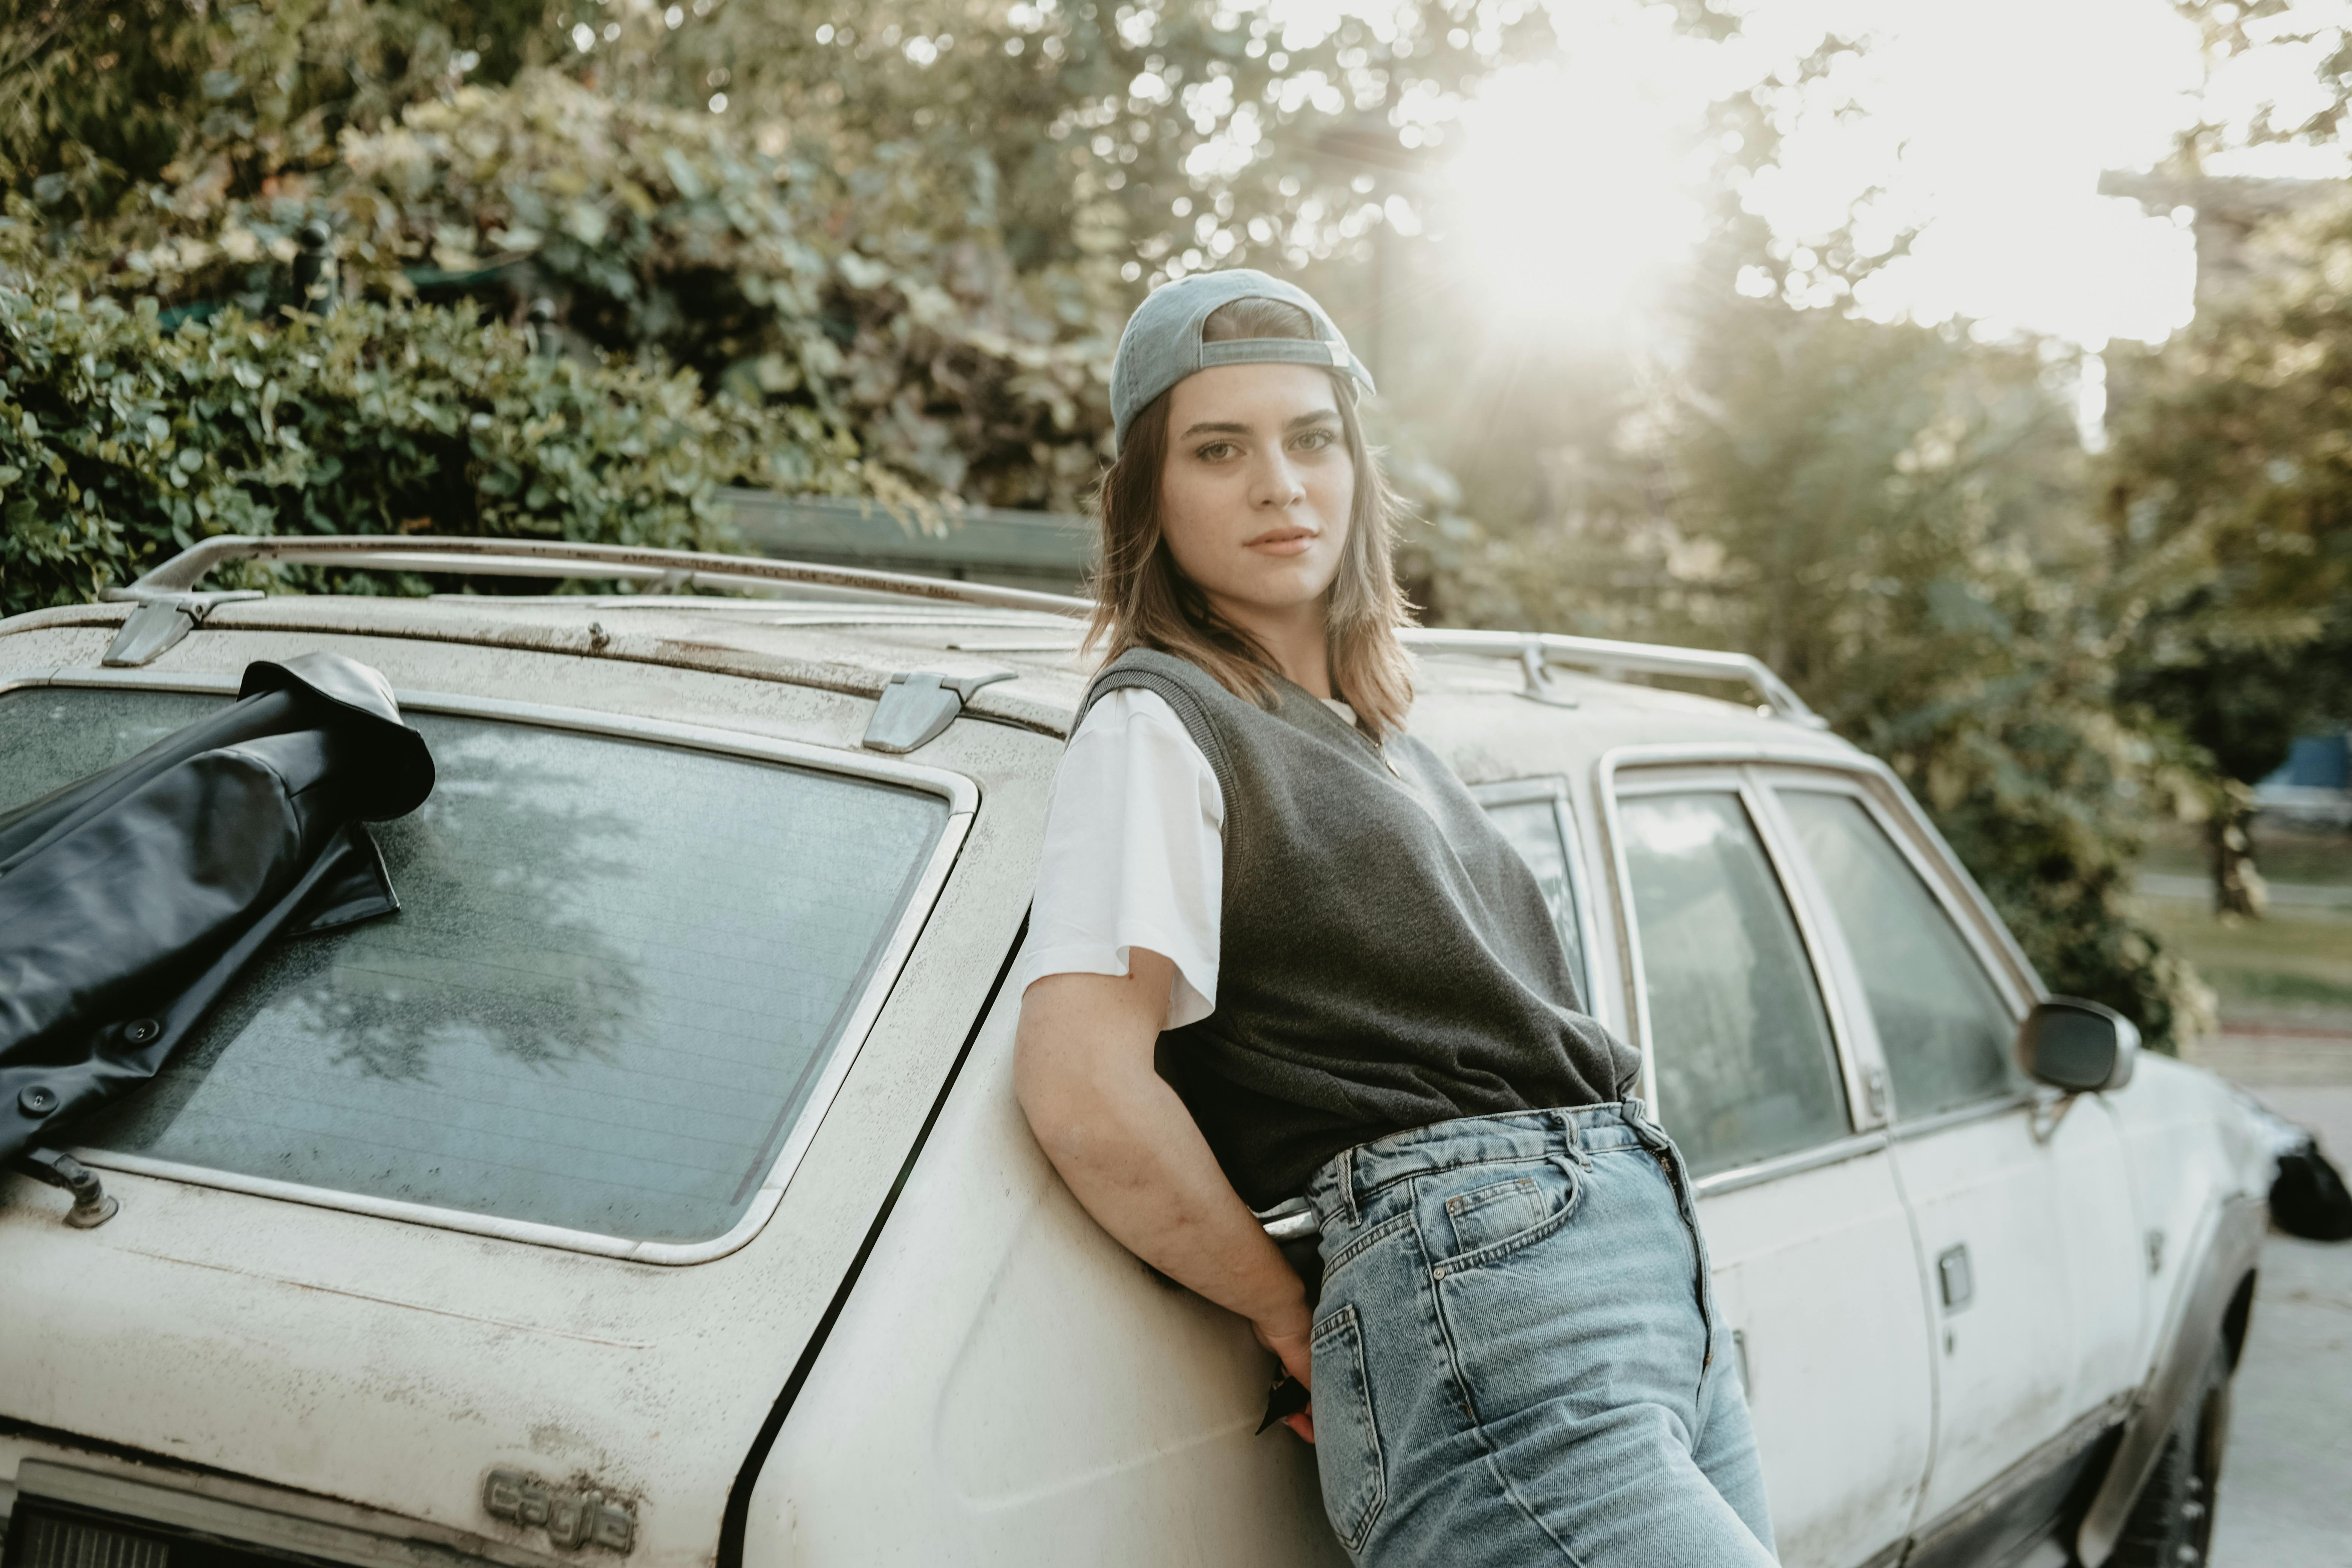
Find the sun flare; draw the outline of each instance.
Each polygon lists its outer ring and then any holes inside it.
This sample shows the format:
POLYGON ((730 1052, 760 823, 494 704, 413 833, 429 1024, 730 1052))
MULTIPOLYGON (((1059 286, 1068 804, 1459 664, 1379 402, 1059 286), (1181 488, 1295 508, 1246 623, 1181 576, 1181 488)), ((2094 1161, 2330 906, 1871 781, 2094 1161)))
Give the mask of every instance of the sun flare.
MULTIPOLYGON (((1454 275, 1487 292, 1498 317, 1576 332, 1649 333, 1658 294, 1705 230, 1703 203, 1726 179, 1710 100, 1756 91, 1780 142, 1771 161, 1733 188, 1795 272, 1850 216, 1863 254, 1882 255, 1910 233, 1909 251, 1867 280, 1853 305, 1877 319, 1971 320, 1984 331, 2044 332, 2095 347, 2117 335, 2158 341, 2188 318, 2193 260, 2185 229, 2097 191, 2102 170, 2151 166, 2195 112, 2196 30, 2168 9, 2130 0, 2076 0, 2051 16, 2033 0, 1994 0, 1959 11, 1933 0, 1783 0, 1748 11, 1738 34, 1716 43, 1677 30, 1667 6, 1627 1, 1553 8, 1559 54, 1493 73, 1446 129, 1451 158, 1414 202, 1415 216, 1453 252, 1454 275), (1816 78, 1799 83, 1792 66, 1832 31, 1857 40, 1816 78), (2017 55, 2012 40, 2039 26, 2053 47, 2017 55), (2006 81, 2005 96, 1987 97, 1983 83, 2006 81)), ((1838 297, 1798 276, 1790 298, 1826 304, 1838 297)))
POLYGON ((1645 287, 1683 255, 1700 232, 1701 211, 1683 174, 1689 135, 1675 115, 1627 75, 1607 76, 1558 61, 1498 72, 1462 116, 1467 145, 1449 168, 1444 199, 1450 243, 1463 252, 1463 264, 1491 291, 1496 308, 1529 320, 1595 323, 1624 319, 1645 287))

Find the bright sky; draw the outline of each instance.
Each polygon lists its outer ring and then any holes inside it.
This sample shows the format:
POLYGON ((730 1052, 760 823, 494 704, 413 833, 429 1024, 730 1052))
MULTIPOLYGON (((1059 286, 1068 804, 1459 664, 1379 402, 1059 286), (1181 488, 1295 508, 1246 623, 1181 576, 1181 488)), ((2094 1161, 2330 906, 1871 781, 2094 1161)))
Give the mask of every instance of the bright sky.
MULTIPOLYGON (((2201 106, 2199 38, 2165 0, 1757 0, 1737 41, 1716 47, 1676 34, 1666 8, 1633 0, 1556 0, 1563 58, 1501 72, 1464 112, 1451 198, 1428 215, 1433 226, 1477 258, 1499 293, 1530 299, 1570 289, 1594 315, 1617 315, 1686 246, 1694 229, 1694 151, 1708 99, 1756 81, 1832 31, 1867 40, 1807 95, 1786 94, 1782 164, 1742 194, 1801 268, 1812 258, 1805 249, 1869 190, 1860 237, 1882 247, 1902 227, 1920 230, 1912 253, 1870 281, 1858 303, 1873 316, 1974 320, 1988 337, 2023 329, 2097 349, 2111 338, 2160 339, 2189 319, 2194 267, 2186 216, 2148 216, 2134 202, 2096 194, 2102 170, 2149 168, 2200 111, 2237 118, 2259 101, 2308 95, 2308 62, 2288 50, 2261 51, 2226 68, 2201 106)), ((2297 148, 2213 172, 2345 174, 2343 153, 2297 148)), ((2303 0, 2294 16, 2352 13, 2347 0, 2303 0)))

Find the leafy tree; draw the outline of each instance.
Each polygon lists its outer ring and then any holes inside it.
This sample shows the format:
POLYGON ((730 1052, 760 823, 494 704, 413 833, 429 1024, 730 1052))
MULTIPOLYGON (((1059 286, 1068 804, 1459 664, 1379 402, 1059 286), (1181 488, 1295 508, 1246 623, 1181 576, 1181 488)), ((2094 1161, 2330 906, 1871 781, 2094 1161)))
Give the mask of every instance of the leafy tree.
MULTIPOLYGON (((898 261, 857 248, 856 225, 923 205, 919 178, 867 186, 863 202, 824 165, 748 145, 738 125, 710 114, 614 101, 560 75, 531 69, 504 88, 468 88, 411 107, 380 132, 344 131, 332 163, 303 195, 238 198, 232 180, 189 175, 168 209, 118 218, 119 264, 89 282, 173 304, 225 296, 258 313, 286 297, 287 266, 304 226, 323 220, 333 229, 345 292, 360 298, 471 299, 520 324, 535 305, 576 353, 655 355, 694 371, 703 386, 797 416, 820 447, 846 442, 874 458, 872 483, 1011 504, 1075 504, 1107 420, 1105 344, 1068 334, 1052 281, 1024 283, 979 238, 898 261)), ((797 447, 780 452, 782 488, 813 484, 811 459, 797 447)))
POLYGON ((501 82, 546 48, 541 0, 279 0, 268 5, 215 5, 201 0, 23 0, 0 23, 0 183, 35 200, 47 221, 58 226, 98 224, 171 186, 174 163, 222 154, 226 165, 208 173, 252 192, 324 164, 345 126, 369 128, 467 77, 501 82))
MULTIPOLYGON (((1244 261, 1305 275, 1352 322, 1381 321, 1369 247, 1407 274, 1433 258, 1391 237, 1384 200, 1419 201, 1454 105, 1486 70, 1549 46, 1544 12, 1523 0, 1418 0, 1386 17, 1284 23, 1222 0, 686 0, 660 7, 583 0, 275 0, 221 9, 167 0, 40 0, 56 43, 0 85, 14 236, 47 250, 19 294, 74 304, 72 332, 130 342, 69 407, 39 408, 3 508, 46 486, 29 518, 165 517, 167 528, 310 526, 239 378, 218 345, 296 381, 303 334, 347 333, 302 443, 350 443, 394 527, 417 516, 368 437, 336 435, 380 391, 416 377, 464 428, 435 431, 431 473, 467 476, 433 527, 607 527, 609 496, 684 485, 663 526, 697 527, 693 481, 650 452, 600 455, 576 486, 524 477, 520 511, 475 478, 528 455, 480 449, 474 417, 553 397, 570 428, 607 432, 613 399, 676 388, 678 427, 705 430, 698 474, 764 469, 782 481, 1073 509, 1105 453, 1108 354, 1127 307, 1155 279, 1244 261), (235 406, 217 458, 189 426, 163 460, 115 430, 114 378, 235 406), (280 313, 304 226, 329 224, 346 305, 322 320, 280 313), (427 350, 472 333, 478 367, 446 374, 427 350), (212 515, 179 516, 177 471, 203 480, 212 515)), ((1842 47, 1833 40, 1723 109, 1719 246, 1684 290, 1679 349, 1642 358, 1538 355, 1492 338, 1501 371, 1449 410, 1414 388, 1454 386, 1478 300, 1460 283, 1378 350, 1398 464, 1431 506, 1412 555, 1437 616, 1747 646, 1779 663, 1839 725, 1908 777, 2056 984, 2125 1005, 2158 1037, 2181 1026, 2195 988, 2118 905, 2136 824, 2179 785, 2176 754, 2113 717, 2111 597, 2126 578, 2086 521, 2081 458, 2038 352, 1849 319, 1842 301, 1870 259, 1834 240, 1801 276, 1737 210, 1737 177, 1770 161, 1790 97, 1842 47), (1761 273, 1769 302, 1729 287, 1761 273)), ((1684 0, 1685 26, 1725 30, 1720 12, 1684 0)), ((87 591, 60 566, 37 592, 87 591)), ((0 61, 32 34, 0 30, 0 61)))
POLYGON ((167 331, 150 300, 131 308, 61 290, 25 257, 21 241, 0 248, 0 615, 85 600, 215 532, 453 532, 710 548, 724 538, 716 486, 766 479, 779 447, 828 458, 803 483, 841 490, 856 487, 848 451, 730 397, 706 401, 693 377, 634 363, 587 363, 535 353, 526 334, 461 310, 365 302, 265 326, 233 310, 167 331))
POLYGON ((2066 395, 2075 374, 2069 351, 2029 341, 1983 343, 1963 321, 1939 328, 1866 320, 1853 308, 1858 285, 1909 247, 1905 234, 1864 247, 1851 223, 1794 247, 1742 208, 1738 193, 1777 157, 1781 135, 1852 44, 1834 36, 1716 110, 1708 237, 1685 272, 1658 280, 1668 328, 1654 343, 1624 335, 1574 354, 1532 355, 1497 333, 1484 345, 1495 371, 1454 438, 1431 444, 1465 483, 1465 511, 1419 533, 1406 555, 1437 618, 1745 649, 1789 677, 1839 732, 1890 763, 1923 804, 2055 990, 2102 999, 2137 1019, 2152 1043, 2174 1043, 2210 1023, 2211 994, 2131 911, 2132 865, 2153 822, 2201 800, 2205 767, 2193 747, 2117 710, 2116 663, 2126 613, 2153 574, 2111 554, 2066 395))
POLYGON ((290 0, 213 10, 175 0, 129 0, 111 9, 55 0, 58 40, 0 104, 24 133, 0 166, 90 288, 175 309, 228 299, 262 314, 281 301, 302 224, 331 221, 352 286, 372 295, 467 296, 518 320, 541 300, 575 342, 620 353, 657 352, 719 386, 813 411, 834 435, 858 440, 890 477, 946 496, 1074 510, 1105 453, 1105 372, 1118 325, 1150 276, 1247 260, 1289 268, 1361 242, 1391 164, 1445 134, 1442 122, 1477 73, 1549 40, 1541 9, 1522 0, 1427 0, 1381 19, 1284 24, 1211 0, 1175 5, 796 4, 796 0, 701 0, 664 7, 567 0, 290 0))
POLYGON ((1721 289, 1691 292, 1679 363, 1657 365, 1618 407, 1613 440, 1585 451, 1574 504, 1531 530, 1479 537, 1441 552, 1437 601, 1448 618, 1740 648, 1759 654, 1810 697, 1835 730, 1890 763, 1922 802, 2055 989, 2115 1005, 2161 1043, 2199 1027, 2210 1005, 2195 978, 2128 910, 2132 866, 2148 822, 2192 785, 2191 759, 2116 718, 2109 573, 2072 420, 2037 345, 1984 346, 1962 330, 1883 323, 1721 289))
POLYGON ((743 109, 869 152, 865 165, 887 147, 959 179, 970 209, 997 229, 1018 268, 1108 261, 1129 281, 1214 265, 1300 266, 1361 237, 1393 174, 1441 141, 1463 94, 1495 66, 1551 46, 1545 10, 1528 0, 1419 0, 1373 14, 1276 18, 1265 9, 1217 0, 940 0, 803 8, 734 0, 704 29, 681 32, 677 56, 720 81, 743 109))
POLYGON ((2352 723, 2352 206, 2280 220, 2261 246, 2255 282, 2239 294, 2207 302, 2191 327, 2161 348, 2125 362, 2105 497, 2113 552, 2134 569, 2139 590, 2122 611, 2131 635, 2122 647, 2121 694, 2176 728, 2213 760, 2205 823, 2218 910, 2237 917, 2259 915, 2263 898, 2251 833, 2251 785, 2284 763, 2293 738, 2326 722, 2352 723))

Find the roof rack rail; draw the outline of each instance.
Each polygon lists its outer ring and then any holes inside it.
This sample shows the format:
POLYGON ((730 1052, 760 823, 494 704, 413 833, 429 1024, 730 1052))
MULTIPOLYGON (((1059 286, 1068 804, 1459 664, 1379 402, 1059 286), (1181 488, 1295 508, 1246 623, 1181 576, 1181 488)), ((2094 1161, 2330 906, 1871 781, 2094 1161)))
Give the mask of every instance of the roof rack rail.
POLYGON ((1554 634, 1408 627, 1401 636, 1408 647, 1423 654, 1458 654, 1517 658, 1527 678, 1525 696, 1563 706, 1575 706, 1575 700, 1552 688, 1545 672, 1550 665, 1579 669, 1615 679, 1634 673, 1742 682, 1754 690, 1773 716, 1813 729, 1826 729, 1828 724, 1761 660, 1746 654, 1554 634))
POLYGON ((254 591, 198 592, 196 586, 209 572, 227 562, 246 560, 397 571, 548 578, 617 578, 655 582, 669 592, 706 586, 774 595, 796 586, 861 596, 908 597, 1083 617, 1092 615, 1092 602, 1057 595, 888 572, 750 557, 630 546, 467 537, 320 536, 262 537, 230 534, 207 539, 171 558, 127 585, 105 589, 102 597, 138 605, 103 658, 107 665, 147 664, 194 628, 218 604, 261 597, 254 591))
MULTIPOLYGON (((654 581, 669 592, 701 586, 773 594, 796 586, 862 596, 912 598, 1087 618, 1095 605, 1083 598, 914 574, 753 557, 627 546, 454 536, 254 536, 228 534, 205 540, 102 597, 137 605, 103 658, 107 665, 147 664, 200 624, 217 604, 261 597, 255 591, 198 591, 196 586, 212 569, 230 561, 253 560, 385 570, 558 579, 606 577, 654 581)), ((1759 694, 1774 715, 1811 728, 1827 726, 1766 664, 1749 655, 1553 634, 1409 627, 1401 634, 1407 646, 1424 653, 1516 658, 1527 674, 1528 697, 1568 706, 1574 703, 1550 687, 1545 670, 1554 665, 1619 678, 1633 673, 1742 681, 1759 694)))
POLYGON ((608 577, 658 581, 670 589, 701 586, 771 592, 798 584, 1083 616, 1092 615, 1092 602, 1058 595, 883 571, 752 557, 630 546, 457 536, 252 536, 230 534, 206 539, 105 596, 116 600, 146 600, 165 593, 191 591, 206 574, 226 562, 249 559, 388 570, 554 578, 608 577))

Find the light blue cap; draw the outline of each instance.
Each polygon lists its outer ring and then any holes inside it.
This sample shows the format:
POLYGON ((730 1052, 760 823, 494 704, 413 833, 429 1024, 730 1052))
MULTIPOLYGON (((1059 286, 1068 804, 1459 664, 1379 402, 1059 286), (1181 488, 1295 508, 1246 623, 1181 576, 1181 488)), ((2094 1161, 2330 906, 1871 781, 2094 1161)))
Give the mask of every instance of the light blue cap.
POLYGON ((1287 362, 1314 365, 1342 373, 1365 393, 1376 392, 1371 375, 1319 304, 1306 290, 1255 269, 1234 268, 1191 275, 1152 291, 1129 319, 1116 352, 1110 383, 1115 446, 1122 445, 1132 421, 1151 402, 1186 377, 1214 365, 1287 362), (1249 299, 1273 300, 1299 308, 1311 321, 1316 339, 1268 338, 1203 342, 1202 330, 1208 317, 1224 305, 1249 299))

